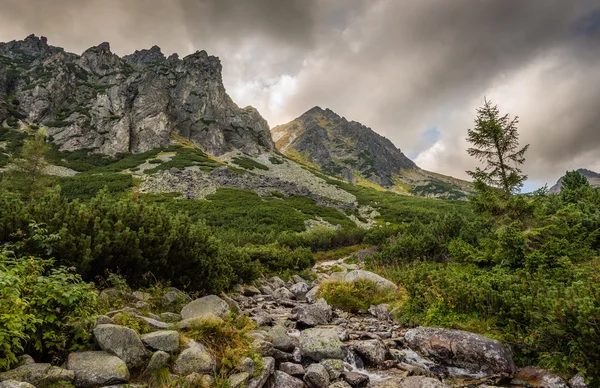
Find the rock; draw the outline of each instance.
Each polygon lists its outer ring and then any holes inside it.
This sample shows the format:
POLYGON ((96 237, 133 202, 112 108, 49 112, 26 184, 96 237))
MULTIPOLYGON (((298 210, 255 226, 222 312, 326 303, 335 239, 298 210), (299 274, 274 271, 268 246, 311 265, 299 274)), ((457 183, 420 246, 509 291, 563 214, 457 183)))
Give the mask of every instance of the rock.
POLYGON ((179 290, 173 288, 167 292, 160 298, 161 306, 167 311, 175 313, 180 311, 181 307, 192 300, 186 293, 179 290))
POLYGON ((186 320, 188 319, 202 317, 212 314, 217 316, 223 319, 227 318, 231 311, 229 305, 222 299, 215 295, 209 295, 193 301, 187 304, 182 308, 181 313, 182 319, 186 320))
POLYGON ((270 357, 273 353, 273 344, 269 342, 259 339, 257 339, 253 341, 252 345, 251 345, 253 349, 263 356, 268 357, 270 357))
POLYGON ((543 369, 529 366, 519 369, 514 377, 513 381, 518 384, 524 385, 526 384, 534 388, 567 388, 567 384, 559 377, 543 369))
POLYGON ((285 282, 280 278, 276 276, 272 276, 268 281, 274 289, 285 287, 285 282))
POLYGON ((236 301, 231 298, 227 295, 223 293, 221 295, 221 299, 222 299, 227 303, 230 308, 231 311, 235 313, 239 313, 241 311, 240 307, 236 301))
POLYGON ((255 286, 249 285, 244 288, 243 295, 246 296, 250 297, 261 294, 261 291, 257 288, 255 286))
POLYGON ((292 275, 291 280, 295 283, 301 283, 306 281, 303 278, 298 275, 292 275))
POLYGON ((209 322, 212 323, 220 324, 224 323, 223 319, 211 313, 207 313, 199 317, 189 318, 191 319, 185 319, 175 324, 178 329, 183 331, 188 330, 193 327, 204 324, 209 322))
POLYGON ((277 349, 273 349, 271 356, 275 359, 277 363, 288 362, 294 362, 294 359, 293 354, 288 353, 277 349))
POLYGON ((578 374, 574 376, 569 380, 569 386, 572 388, 588 388, 588 386, 585 381, 585 377, 580 374, 578 374))
POLYGON ((242 372, 231 375, 228 380, 230 388, 246 388, 246 384, 250 377, 250 375, 246 372, 242 372))
POLYGON ((131 293, 133 297, 140 301, 147 302, 151 301, 152 300, 152 296, 150 293, 146 292, 139 291, 135 291, 131 293))
POLYGON ((379 320, 383 321, 387 321, 391 319, 389 312, 389 305, 387 304, 380 304, 376 306, 370 306, 368 310, 369 313, 379 320))
POLYGON ((298 309, 296 320, 297 320, 297 327, 302 329, 303 328, 312 327, 320 325, 324 325, 328 323, 331 319, 332 315, 332 310, 330 306, 321 298, 318 302, 313 304, 304 306, 298 309))
POLYGON ((174 365, 174 370, 175 372, 184 376, 194 372, 201 373, 212 373, 216 367, 216 363, 209 351, 203 345, 191 340, 177 358, 174 365))
POLYGON ((286 328, 280 325, 277 325, 270 329, 268 336, 269 339, 275 348, 285 352, 290 352, 294 350, 295 346, 294 340, 288 335, 286 328))
POLYGON ((330 384, 328 388, 353 388, 347 382, 343 381, 337 381, 331 384, 330 384))
POLYGON ((97 317, 96 322, 97 325, 106 324, 114 324, 114 321, 109 317, 105 315, 101 315, 97 317))
POLYGON ((155 350, 159 350, 170 353, 175 352, 179 349, 179 344, 180 336, 178 332, 170 330, 168 331, 158 331, 142 335, 141 339, 144 344, 149 347, 155 350))
POLYGON ((149 354, 145 348, 137 332, 132 329, 123 326, 107 324, 102 325, 98 325, 93 331, 95 339, 103 350, 115 355, 121 359, 129 366, 139 366, 148 358, 149 354))
POLYGON ((265 295, 272 295, 273 293, 273 289, 269 286, 267 285, 263 285, 265 286, 261 286, 260 289, 261 293, 265 295))
POLYGON ((11 380, 28 383, 37 386, 47 386, 63 382, 71 382, 74 380, 75 376, 74 372, 67 370, 45 363, 36 363, 21 366, 11 370, 0 373, 0 382, 11 380))
POLYGON ((372 388, 450 388, 449 386, 443 383, 436 379, 428 377, 420 376, 410 376, 412 377, 400 378, 393 378, 376 383, 372 388))
POLYGON ((356 342, 353 346, 354 349, 365 362, 366 366, 377 367, 382 366, 386 359, 388 354, 388 350, 384 343, 380 340, 375 339, 373 340, 369 340, 356 342))
POLYGON ((362 388, 367 387, 371 379, 366 375, 361 373, 355 372, 343 372, 342 377, 349 385, 355 388, 362 388))
POLYGON ((184 381, 191 385, 193 387, 215 387, 215 380, 213 376, 206 374, 202 374, 194 372, 184 377, 184 381))
POLYGON ((275 371, 275 360, 270 357, 266 357, 262 359, 264 367, 260 375, 255 377, 247 383, 247 388, 262 388, 270 377, 275 371))
POLYGON ((160 350, 154 353, 153 353, 148 364, 144 370, 143 375, 145 376, 149 376, 160 369, 164 367, 168 366, 169 361, 170 357, 168 353, 160 350))
POLYGON ((515 372, 515 366, 509 351, 504 345, 497 341, 475 334, 463 331, 437 328, 418 327, 405 332, 405 338, 411 348, 440 363, 447 366, 454 366, 467 369, 471 371, 481 371, 488 374, 498 374, 504 377, 512 377, 515 372))
POLYGON ((280 287, 280 288, 275 289, 272 294, 275 299, 277 300, 288 299, 295 299, 295 298, 294 294, 284 287, 280 287))
POLYGON ((308 285, 304 282, 300 282, 293 284, 289 289, 290 292, 292 292, 297 300, 304 300, 306 295, 309 290, 309 289, 308 285))
POLYGON ((24 354, 17 357, 18 362, 17 363, 14 367, 19 367, 19 366, 35 364, 35 360, 28 354, 24 354))
POLYGON ((143 310, 145 311, 150 310, 151 307, 149 303, 142 301, 136 301, 133 305, 133 307, 139 310, 143 310))
POLYGON ((337 359, 326 359, 328 360, 323 360, 319 363, 324 366, 327 371, 329 375, 330 380, 335 380, 339 378, 344 370, 344 361, 337 359))
POLYGON ((137 316, 141 319, 147 322, 150 328, 151 329, 160 330, 164 330, 170 328, 172 325, 163 322, 155 319, 143 316, 137 316))
POLYGON ((270 315, 265 312, 261 311, 256 315, 250 318, 260 327, 265 326, 271 325, 270 324, 272 323, 273 319, 270 315))
POLYGON ((119 358, 104 351, 88 351, 86 352, 71 353, 68 358, 66 368, 74 373, 74 382, 77 387, 94 387, 100 385, 107 385, 123 383, 127 383, 130 376, 129 371, 125 362, 119 358))
POLYGON ((306 301, 310 303, 315 303, 317 300, 317 294, 319 291, 319 286, 316 286, 309 290, 305 296, 306 301))
POLYGON ((324 388, 328 387, 330 383, 329 374, 325 367, 320 364, 310 364, 306 370, 306 374, 304 376, 304 380, 309 388, 324 388))
POLYGON ((373 282, 382 290, 389 289, 395 290, 398 288, 396 284, 374 273, 368 271, 360 270, 355 270, 347 273, 344 278, 344 281, 349 282, 355 282, 361 280, 365 280, 373 282))
POLYGON ((268 383, 268 388, 304 388, 304 384, 302 380, 291 376, 283 372, 279 371, 275 371, 268 383))
POLYGON ((303 357, 309 358, 317 362, 327 359, 344 359, 343 343, 339 339, 338 330, 331 328, 313 328, 302 331, 300 335, 300 350, 303 357))
POLYGON ((26 382, 21 382, 14 380, 5 380, 7 381, 0 382, 0 388, 36 388, 35 386, 26 382))
POLYGON ((250 358, 246 357, 241 360, 241 363, 239 369, 240 371, 248 373, 249 376, 253 376, 255 371, 255 361, 250 358))
POLYGON ((169 323, 173 323, 177 322, 181 320, 181 315, 177 313, 165 312, 159 315, 161 319, 165 322, 169 323))
POLYGON ((279 370, 292 376, 300 376, 300 377, 304 376, 305 372, 305 371, 304 367, 300 364, 296 364, 291 362, 284 362, 279 365, 279 370))

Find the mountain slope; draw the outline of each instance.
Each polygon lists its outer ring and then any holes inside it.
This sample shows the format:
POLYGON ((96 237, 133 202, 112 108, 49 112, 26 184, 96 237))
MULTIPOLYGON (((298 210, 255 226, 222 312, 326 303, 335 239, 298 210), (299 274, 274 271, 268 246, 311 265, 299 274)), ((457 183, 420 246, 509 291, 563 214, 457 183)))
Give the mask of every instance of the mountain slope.
MULTIPOLYGON (((586 177, 591 186, 596 188, 600 188, 600 174, 590 170, 581 168, 577 170, 582 176, 586 177)), ((555 185, 550 188, 549 193, 559 193, 561 189, 564 176, 559 179, 555 185)))
POLYGON ((157 46, 121 58, 111 52, 107 42, 87 50, 80 56, 49 45, 45 37, 39 38, 32 35, 23 40, 0 44, 0 96, 3 102, 0 108, 0 117, 5 127, 45 126, 51 140, 63 150, 87 149, 110 155, 127 152, 137 153, 168 145, 174 135, 190 140, 211 154, 220 155, 235 149, 256 155, 263 149, 274 149, 267 123, 252 106, 240 109, 227 94, 222 82, 220 61, 203 50, 180 59, 175 53, 166 59, 157 46))
POLYGON ((455 199, 464 197, 470 190, 470 183, 420 169, 415 163, 408 158, 388 139, 378 134, 369 128, 355 121, 349 121, 330 110, 314 107, 293 121, 270 129, 277 148, 281 152, 298 161, 315 167, 328 174, 339 177, 350 182, 424 196, 442 197, 455 199))

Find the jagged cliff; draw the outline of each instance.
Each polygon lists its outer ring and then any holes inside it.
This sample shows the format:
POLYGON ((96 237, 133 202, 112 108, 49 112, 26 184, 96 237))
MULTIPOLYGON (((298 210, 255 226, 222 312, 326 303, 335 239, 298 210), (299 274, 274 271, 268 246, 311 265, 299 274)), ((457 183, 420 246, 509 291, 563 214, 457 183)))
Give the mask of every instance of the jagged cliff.
POLYGON ((46 38, 31 35, 24 40, 0 43, 0 96, 2 100, 0 115, 4 126, 38 125, 46 127, 50 139, 64 150, 88 149, 111 155, 126 152, 139 152, 168 145, 175 135, 193 142, 211 154, 220 155, 236 148, 250 154, 258 154, 264 149, 275 150, 267 123, 253 107, 239 108, 226 93, 221 76, 221 65, 219 59, 201 50, 180 60, 176 54, 166 58, 157 46, 147 50, 140 50, 122 58, 112 53, 107 42, 86 50, 81 56, 66 52, 62 49, 48 45, 46 38))

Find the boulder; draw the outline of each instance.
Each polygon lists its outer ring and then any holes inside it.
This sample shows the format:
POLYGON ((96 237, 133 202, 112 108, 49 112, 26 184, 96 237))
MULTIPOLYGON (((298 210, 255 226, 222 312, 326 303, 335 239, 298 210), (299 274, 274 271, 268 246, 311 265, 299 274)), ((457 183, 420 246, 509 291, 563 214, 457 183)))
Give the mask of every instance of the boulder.
POLYGON ((36 388, 35 386, 29 383, 25 382, 21 382, 14 380, 5 380, 7 381, 0 382, 0 388, 36 388))
POLYGON ((150 329, 159 330, 164 330, 169 328, 173 325, 161 321, 156 319, 143 316, 137 316, 141 319, 147 322, 150 329))
POLYGON ((300 364, 298 364, 290 362, 284 362, 279 365, 279 370, 292 376, 302 377, 306 373, 304 367, 300 364))
POLYGON ((216 363, 209 351, 203 345, 191 340, 177 358, 174 365, 174 371, 179 374, 185 376, 194 372, 201 373, 212 373, 216 367, 216 363))
POLYGON ((73 371, 60 368, 47 363, 34 363, 20 366, 16 368, 0 374, 0 382, 11 380, 28 383, 37 386, 47 386, 64 382, 72 382, 76 376, 73 371))
POLYGON ((354 372, 343 372, 342 377, 348 384, 354 388, 362 388, 367 387, 370 381, 370 377, 362 373, 354 372))
POLYGON ((169 312, 175 313, 179 311, 183 305, 191 301, 191 298, 185 293, 181 291, 174 288, 172 288, 167 292, 160 298, 160 302, 163 309, 169 312))
POLYGON ((250 377, 250 375, 246 372, 242 372, 231 375, 228 380, 230 388, 246 388, 246 385, 250 377))
POLYGON ((259 339, 255 339, 251 345, 253 349, 263 356, 268 357, 272 356, 273 352, 273 344, 267 341, 259 339))
POLYGON ((144 344, 152 349, 171 353, 179 350, 179 344, 180 336, 177 331, 169 330, 164 331, 157 331, 142 335, 141 339, 144 344))
POLYGON ((319 286, 316 286, 314 287, 306 293, 305 298, 307 302, 311 303, 315 303, 317 300, 317 294, 319 291, 319 286))
POLYGON ((176 324, 176 328, 183 331, 188 330, 193 327, 208 322, 220 324, 224 323, 223 319, 213 313, 209 313, 202 316, 182 320, 176 324))
POLYGON ((307 329, 301 332, 299 341, 300 343, 300 349, 302 356, 313 360, 317 362, 327 359, 343 359, 344 355, 343 344, 340 340, 337 329, 332 328, 314 328, 310 329, 307 329))
POLYGON ((400 378, 393 378, 376 383, 372 388, 451 388, 447 385, 434 378, 427 377, 421 376, 410 376, 412 377, 400 378))
POLYGON ((483 372, 490 375, 497 374, 503 377, 512 377, 516 370, 509 349, 499 342, 482 336, 464 331, 425 327, 418 327, 405 332, 405 338, 411 348, 420 352, 424 355, 446 366, 454 366, 467 369, 474 372, 483 372))
POLYGON ((384 321, 390 320, 389 305, 387 304, 380 304, 376 306, 372 305, 368 308, 368 312, 372 315, 379 320, 384 321))
POLYGON ((272 295, 273 293, 273 288, 267 285, 264 285, 260 287, 260 289, 261 293, 265 295, 272 295))
POLYGON ((360 341, 353 344, 354 351, 356 351, 367 366, 375 367, 379 367, 383 365, 387 357, 388 353, 388 349, 382 341, 377 339, 360 341))
POLYGON ((181 315, 177 313, 168 312, 164 312, 159 315, 162 320, 163 321, 169 323, 173 323, 177 322, 181 320, 181 315))
POLYGON ((256 324, 258 327, 267 326, 271 324, 273 320, 272 316, 263 311, 261 311, 251 318, 256 324))
POLYGON ((261 291, 256 287, 251 285, 244 287, 243 294, 244 296, 253 297, 251 296, 260 295, 261 293, 261 291))
POLYGON ((306 384, 309 388, 324 388, 328 387, 330 383, 329 374, 325 367, 320 364, 312 364, 307 367, 306 372, 304 376, 304 380, 306 384))
POLYGON ((344 278, 344 281, 349 282, 355 282, 361 280, 365 280, 373 282, 382 290, 388 289, 392 289, 396 290, 398 288, 396 284, 374 273, 368 271, 362 270, 355 270, 347 273, 344 278))
POLYGON ((313 326, 326 325, 331 320, 332 314, 332 309, 322 298, 318 302, 310 305, 303 306, 298 309, 296 318, 297 322, 297 327, 300 328, 315 327, 313 326))
POLYGON ((567 384, 559 377, 543 369, 529 366, 519 369, 514 377, 513 382, 517 384, 530 386, 534 388, 567 388, 567 384))
POLYGON ((328 359, 320 362, 320 364, 324 366, 327 371, 329 375, 330 380, 335 380, 339 378, 344 370, 344 361, 337 359, 328 359))
POLYGON ((298 282, 289 287, 289 291, 292 292, 297 300, 304 300, 306 295, 309 290, 309 285, 304 282, 298 282))
POLYGON ((328 388, 353 388, 348 383, 342 380, 338 381, 337 381, 331 384, 330 384, 328 388))
POLYGON ((268 281, 273 288, 277 289, 285 286, 285 282, 280 278, 276 276, 272 276, 268 281))
POLYGON ((271 357, 266 357, 262 359, 263 363, 263 369, 259 376, 255 377, 247 383, 247 388, 262 388, 270 377, 275 371, 275 360, 271 357))
POLYGON ((126 363, 118 357, 103 351, 88 351, 84 352, 71 353, 68 358, 66 368, 74 373, 75 379, 75 385, 78 387, 91 387, 123 383, 128 382, 130 375, 126 363))
POLYGON ((299 379, 280 371, 275 371, 271 378, 268 382, 268 388, 304 388, 304 382, 299 379))
POLYGON ((290 352, 294 350, 295 346, 294 340, 289 336, 286 328, 280 325, 277 325, 269 330, 268 337, 274 348, 278 349, 285 352, 290 352))
POLYGON ((209 295, 193 301, 187 304, 182 308, 181 313, 182 319, 186 320, 188 319, 202 317, 206 316, 210 314, 215 315, 223 319, 227 318, 231 311, 229 305, 222 299, 215 295, 209 295))
POLYGON ((125 362, 129 366, 140 366, 149 357, 149 353, 145 348, 138 334, 135 330, 123 326, 108 324, 102 324, 93 329, 93 335, 100 346, 103 350, 115 355, 125 362))
POLYGON ((286 288, 285 287, 281 287, 274 290, 272 295, 276 300, 289 299, 287 300, 295 299, 295 297, 293 293, 286 288))
POLYGON ((585 378, 582 374, 578 374, 574 376, 569 380, 569 386, 572 388, 588 388, 588 386, 586 383, 585 378))
POLYGON ((160 350, 154 353, 153 353, 146 367, 143 372, 143 376, 150 376, 157 371, 164 367, 168 366, 169 361, 170 357, 168 353, 160 350))

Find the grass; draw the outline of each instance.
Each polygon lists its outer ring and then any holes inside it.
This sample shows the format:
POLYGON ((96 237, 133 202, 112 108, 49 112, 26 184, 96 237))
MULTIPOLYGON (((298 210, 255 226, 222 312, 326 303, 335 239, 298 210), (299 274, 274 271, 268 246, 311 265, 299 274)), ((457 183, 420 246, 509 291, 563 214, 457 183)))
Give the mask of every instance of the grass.
POLYGON ((153 159, 148 162, 153 164, 157 164, 157 166, 144 171, 147 174, 151 174, 160 171, 168 170, 172 168, 176 168, 182 170, 188 167, 198 166, 201 169, 205 171, 209 171, 218 167, 222 164, 212 159, 206 154, 198 148, 192 148, 177 146, 170 146, 167 152, 176 152, 174 156, 168 161, 162 161, 159 159, 153 159))
POLYGON ((324 261, 335 260, 349 256, 356 252, 369 247, 369 244, 358 244, 350 246, 343 247, 330 250, 315 253, 314 257, 317 262, 324 261))
POLYGON ((366 313, 371 305, 378 305, 384 303, 389 304, 393 308, 401 305, 406 298, 406 296, 402 289, 398 291, 390 289, 386 290, 379 289, 375 282, 364 280, 360 280, 355 282, 328 282, 321 284, 317 297, 323 297, 332 307, 340 309, 344 311, 355 313, 366 313))
POLYGON ((236 157, 232 159, 233 163, 243 168, 250 170, 258 169, 263 170, 268 170, 270 169, 266 166, 250 158, 246 157, 236 157))

